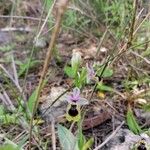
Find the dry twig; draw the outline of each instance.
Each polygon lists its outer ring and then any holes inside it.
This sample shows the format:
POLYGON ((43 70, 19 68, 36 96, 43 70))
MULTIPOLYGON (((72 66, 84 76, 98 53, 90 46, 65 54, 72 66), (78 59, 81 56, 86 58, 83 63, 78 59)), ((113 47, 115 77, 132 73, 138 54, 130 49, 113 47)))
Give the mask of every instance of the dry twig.
POLYGON ((30 123, 29 140, 29 150, 31 150, 31 145, 32 133, 33 121, 34 115, 36 111, 37 107, 39 103, 39 99, 40 93, 41 92, 44 81, 46 74, 48 66, 52 56, 53 50, 54 45, 58 34, 59 32, 60 27, 62 18, 66 9, 67 5, 69 1, 70 0, 62 0, 57 3, 58 7, 57 5, 57 11, 56 24, 54 29, 52 35, 49 46, 47 52, 47 53, 44 64, 40 79, 37 89, 37 93, 35 99, 35 103, 33 107, 33 110, 31 119, 30 123))

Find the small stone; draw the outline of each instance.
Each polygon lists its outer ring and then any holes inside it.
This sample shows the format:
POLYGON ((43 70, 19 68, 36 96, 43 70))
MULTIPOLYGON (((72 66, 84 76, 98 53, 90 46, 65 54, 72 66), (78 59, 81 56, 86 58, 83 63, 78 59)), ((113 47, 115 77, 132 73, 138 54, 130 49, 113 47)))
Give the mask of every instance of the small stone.
POLYGON ((41 104, 40 110, 43 118, 44 117, 49 121, 53 121, 51 120, 56 119, 65 114, 66 110, 67 103, 66 98, 66 94, 65 94, 59 98, 56 102, 54 102, 62 93, 66 91, 66 89, 62 87, 52 87, 51 90, 50 94, 46 97, 45 98, 45 102, 44 100, 43 104, 41 104))
POLYGON ((45 38, 38 38, 40 39, 36 39, 34 42, 34 46, 38 48, 45 48, 47 45, 48 44, 45 38))

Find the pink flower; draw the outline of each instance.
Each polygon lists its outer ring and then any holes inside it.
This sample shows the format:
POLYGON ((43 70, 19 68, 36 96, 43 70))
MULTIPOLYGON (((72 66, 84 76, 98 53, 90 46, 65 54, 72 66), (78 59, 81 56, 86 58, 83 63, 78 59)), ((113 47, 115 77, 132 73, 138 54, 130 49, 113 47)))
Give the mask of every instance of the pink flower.
POLYGON ((74 88, 72 93, 67 97, 67 101, 70 103, 75 103, 79 101, 81 97, 80 96, 80 89, 76 87, 77 88, 74 88))

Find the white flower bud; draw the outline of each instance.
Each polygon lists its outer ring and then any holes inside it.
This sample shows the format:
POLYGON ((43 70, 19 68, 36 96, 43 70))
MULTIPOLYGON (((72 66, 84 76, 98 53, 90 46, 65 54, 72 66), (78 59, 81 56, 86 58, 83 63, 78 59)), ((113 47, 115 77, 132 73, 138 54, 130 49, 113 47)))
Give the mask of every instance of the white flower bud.
POLYGON ((82 60, 81 56, 81 52, 73 50, 72 56, 71 63, 72 68, 75 68, 79 66, 82 60))

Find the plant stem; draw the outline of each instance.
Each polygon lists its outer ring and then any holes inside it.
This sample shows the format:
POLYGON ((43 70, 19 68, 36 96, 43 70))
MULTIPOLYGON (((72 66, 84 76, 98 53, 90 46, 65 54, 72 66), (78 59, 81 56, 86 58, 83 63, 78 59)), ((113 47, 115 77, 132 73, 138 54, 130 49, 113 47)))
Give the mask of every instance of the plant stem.
POLYGON ((39 99, 40 93, 42 89, 44 81, 47 71, 48 66, 52 56, 53 50, 54 45, 58 34, 60 29, 61 23, 62 18, 66 9, 67 5, 69 1, 70 0, 61 0, 56 4, 59 4, 57 8, 56 7, 57 11, 56 22, 52 35, 49 46, 47 52, 46 57, 45 59, 43 68, 40 79, 37 89, 37 93, 35 98, 35 102, 33 110, 32 115, 30 122, 29 139, 29 150, 31 150, 31 147, 32 133, 33 119, 38 105, 39 103, 39 99))
POLYGON ((136 20, 136 16, 137 8, 138 0, 134 0, 133 5, 133 16, 131 24, 129 36, 127 45, 126 49, 128 49, 132 44, 134 33, 135 24, 136 20))

